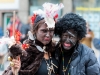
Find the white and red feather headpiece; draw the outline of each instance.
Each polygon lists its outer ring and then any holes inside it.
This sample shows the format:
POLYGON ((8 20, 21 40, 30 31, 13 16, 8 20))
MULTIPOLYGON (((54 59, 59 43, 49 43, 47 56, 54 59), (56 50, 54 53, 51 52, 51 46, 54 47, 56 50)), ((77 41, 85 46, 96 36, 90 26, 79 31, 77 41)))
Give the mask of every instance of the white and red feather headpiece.
MULTIPOLYGON (((44 19, 45 19, 45 22, 48 26, 48 28, 54 28, 55 27, 55 23, 58 17, 58 11, 64 7, 65 6, 61 3, 59 4, 45 3, 43 5, 43 10, 41 9, 37 9, 39 10, 33 11, 34 16, 33 14, 32 19, 33 24, 34 23, 38 21, 34 21, 36 20, 38 14, 39 17, 40 15, 41 20, 44 19)), ((37 19, 38 20, 40 21, 40 19, 37 19)))

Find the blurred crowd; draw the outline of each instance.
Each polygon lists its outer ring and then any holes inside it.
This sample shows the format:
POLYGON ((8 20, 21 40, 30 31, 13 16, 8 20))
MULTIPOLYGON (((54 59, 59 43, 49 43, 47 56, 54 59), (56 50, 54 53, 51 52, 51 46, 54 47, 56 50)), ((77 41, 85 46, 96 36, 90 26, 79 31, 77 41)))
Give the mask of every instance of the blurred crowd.
POLYGON ((19 32, 20 30, 21 36, 20 38, 22 39, 19 41, 23 42, 23 40, 27 38, 27 34, 31 27, 31 21, 30 23, 31 19, 30 21, 31 17, 28 18, 27 23, 27 24, 22 23, 20 19, 16 16, 15 19, 14 19, 12 18, 14 17, 11 17, 10 21, 7 26, 7 30, 9 31, 9 37, 13 36, 13 28, 13 24, 14 26, 15 27, 14 31, 18 30, 19 32), (14 23, 14 24, 12 23, 14 22, 12 21, 15 20, 14 23))

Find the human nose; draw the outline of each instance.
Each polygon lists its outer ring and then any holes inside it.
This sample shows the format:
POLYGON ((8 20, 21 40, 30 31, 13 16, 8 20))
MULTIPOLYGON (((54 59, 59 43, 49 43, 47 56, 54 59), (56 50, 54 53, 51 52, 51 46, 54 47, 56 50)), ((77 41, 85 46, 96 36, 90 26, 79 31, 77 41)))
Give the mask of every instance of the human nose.
POLYGON ((46 37, 49 37, 50 36, 50 32, 49 31, 46 33, 46 37))
POLYGON ((70 42, 70 38, 69 36, 66 38, 66 42, 70 42))

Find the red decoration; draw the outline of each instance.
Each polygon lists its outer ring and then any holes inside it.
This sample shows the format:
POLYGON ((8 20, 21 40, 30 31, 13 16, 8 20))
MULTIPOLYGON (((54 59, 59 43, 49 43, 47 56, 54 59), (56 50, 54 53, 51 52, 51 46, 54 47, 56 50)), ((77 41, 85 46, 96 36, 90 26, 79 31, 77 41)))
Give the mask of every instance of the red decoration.
POLYGON ((56 22, 58 17, 58 15, 57 13, 54 17, 54 21, 56 22))
POLYGON ((37 15, 35 13, 31 18, 32 24, 33 22, 33 25, 35 20, 37 15))
POLYGON ((22 47, 24 50, 29 47, 29 44, 22 44, 22 47))
POLYGON ((54 17, 54 19, 58 18, 58 14, 57 13, 54 17))
MULTIPOLYGON (((15 33, 14 37, 15 36, 16 43, 20 43, 20 41, 21 33, 17 30, 16 29, 15 33)), ((22 44, 22 47, 24 50, 29 47, 29 44, 22 44)))
POLYGON ((15 33, 14 37, 15 37, 16 42, 19 42, 20 41, 20 37, 21 35, 20 31, 16 30, 15 33))

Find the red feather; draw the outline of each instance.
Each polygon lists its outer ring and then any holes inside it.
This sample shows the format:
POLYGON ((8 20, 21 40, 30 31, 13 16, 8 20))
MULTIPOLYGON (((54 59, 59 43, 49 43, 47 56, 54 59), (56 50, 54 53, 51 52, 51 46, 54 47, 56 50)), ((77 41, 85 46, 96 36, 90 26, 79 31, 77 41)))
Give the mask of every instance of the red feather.
POLYGON ((32 24, 33 22, 33 25, 35 20, 37 15, 35 13, 31 18, 32 24))
POLYGON ((58 14, 57 13, 54 17, 54 19, 58 18, 58 14))

